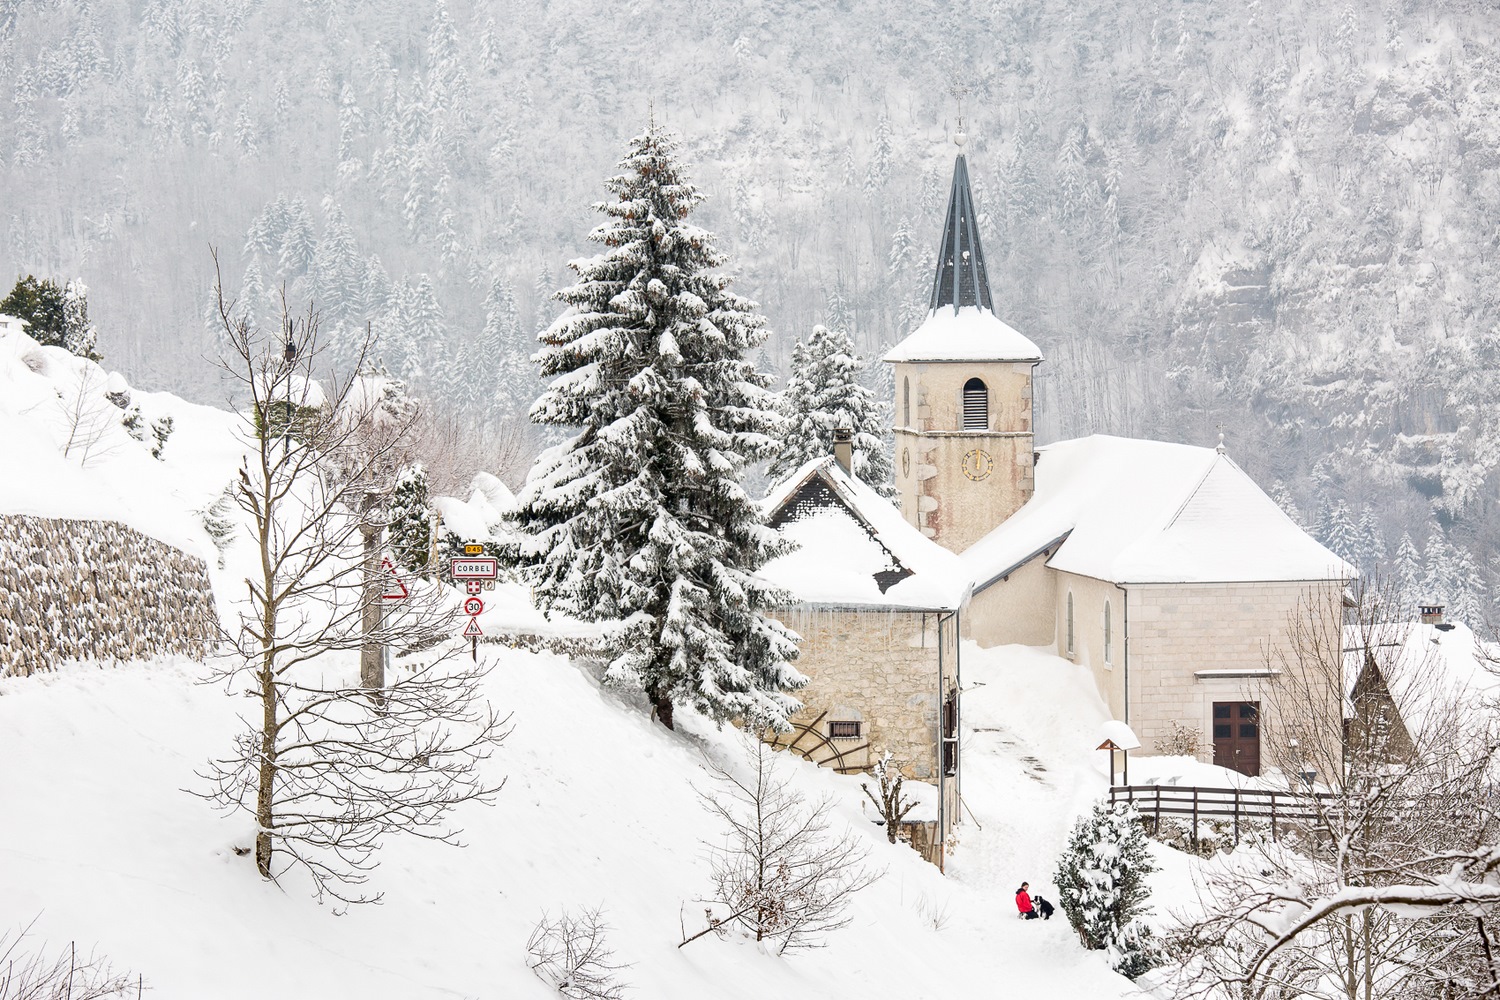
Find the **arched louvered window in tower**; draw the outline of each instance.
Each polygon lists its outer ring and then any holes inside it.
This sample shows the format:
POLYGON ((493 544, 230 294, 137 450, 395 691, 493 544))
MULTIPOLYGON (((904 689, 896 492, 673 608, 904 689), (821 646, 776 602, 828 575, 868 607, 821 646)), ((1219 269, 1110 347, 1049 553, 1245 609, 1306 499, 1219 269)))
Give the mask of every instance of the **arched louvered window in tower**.
POLYGON ((984 382, 978 378, 972 378, 964 384, 962 399, 963 411, 963 422, 962 426, 964 430, 985 430, 989 428, 988 397, 987 387, 984 382))
POLYGON ((911 427, 910 404, 910 382, 908 376, 903 379, 903 405, 902 426, 907 427, 911 427))

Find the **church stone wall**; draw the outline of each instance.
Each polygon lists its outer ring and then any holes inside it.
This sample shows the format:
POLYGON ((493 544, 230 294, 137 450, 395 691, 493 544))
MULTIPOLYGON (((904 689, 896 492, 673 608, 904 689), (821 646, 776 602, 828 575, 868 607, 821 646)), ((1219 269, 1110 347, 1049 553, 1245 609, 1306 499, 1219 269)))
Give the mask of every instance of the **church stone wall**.
POLYGON ((1093 676, 1100 694, 1114 718, 1125 719, 1126 702, 1124 658, 1125 648, 1122 620, 1126 602, 1125 592, 1115 584, 1089 577, 1049 570, 1055 578, 1053 616, 1055 624, 1055 647, 1058 655, 1087 667, 1093 676), (1073 599, 1073 650, 1069 652, 1067 642, 1067 602, 1070 594, 1073 599), (1106 606, 1110 616, 1110 640, 1106 651, 1105 620, 1106 606))
MULTIPOLYGON (((966 363, 896 364, 895 459, 897 485, 905 518, 946 548, 959 553, 1006 519, 1029 499, 1033 490, 1032 371, 1031 363, 966 363), (981 431, 962 430, 962 394, 965 383, 976 376, 984 381, 988 390, 989 429, 981 431), (989 455, 985 478, 976 481, 965 474, 965 457, 977 449, 989 455)), ((970 475, 978 463, 971 460, 970 475)))
MULTIPOLYGON (((1295 615, 1308 609, 1337 608, 1337 592, 1342 585, 1298 582, 1130 586, 1128 617, 1130 688, 1129 720, 1148 755, 1173 721, 1199 731, 1203 759, 1212 759, 1212 706, 1214 702, 1260 701, 1262 717, 1261 768, 1273 764, 1265 734, 1296 723, 1291 714, 1340 720, 1340 686, 1336 675, 1312 683, 1312 692, 1274 678, 1252 676, 1199 678, 1198 670, 1237 671, 1252 675, 1280 665, 1274 657, 1290 648, 1289 630, 1295 615)), ((1322 736, 1332 741, 1342 738, 1335 721, 1322 736)))
POLYGON ((1055 640, 1055 573, 1046 567, 1044 557, 1039 556, 1011 574, 1008 580, 998 582, 973 596, 963 621, 969 637, 984 649, 1007 644, 1034 646, 1051 646, 1055 640))

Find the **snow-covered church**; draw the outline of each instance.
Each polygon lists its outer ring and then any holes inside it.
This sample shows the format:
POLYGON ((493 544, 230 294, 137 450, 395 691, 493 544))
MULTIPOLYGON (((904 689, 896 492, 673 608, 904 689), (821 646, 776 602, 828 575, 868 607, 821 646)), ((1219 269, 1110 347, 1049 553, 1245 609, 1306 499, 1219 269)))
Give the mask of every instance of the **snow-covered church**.
POLYGON ((960 638, 985 648, 1012 643, 1044 647, 1089 669, 1113 717, 1130 725, 1148 754, 1175 724, 1197 732, 1216 763, 1251 775, 1260 773, 1262 724, 1273 718, 1278 649, 1298 608, 1334 606, 1354 570, 1297 526, 1219 446, 1214 448, 1097 435, 1039 446, 1034 439, 1033 372, 1044 359, 1038 346, 996 316, 963 156, 956 161, 927 319, 882 359, 894 367, 894 464, 900 511, 851 474, 847 442, 835 441, 830 456, 809 463, 774 488, 764 504, 771 523, 800 546, 764 571, 800 599, 782 615, 804 640, 799 668, 811 678, 790 742, 806 756, 845 770, 863 769, 888 750, 910 778, 937 786, 920 847, 935 861, 959 810, 960 638))

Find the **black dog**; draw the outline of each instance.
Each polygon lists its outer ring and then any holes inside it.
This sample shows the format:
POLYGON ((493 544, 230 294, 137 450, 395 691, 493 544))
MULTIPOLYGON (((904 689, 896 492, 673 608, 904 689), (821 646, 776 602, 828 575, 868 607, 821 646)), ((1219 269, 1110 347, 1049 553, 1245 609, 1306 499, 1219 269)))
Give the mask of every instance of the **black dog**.
POLYGON ((1038 895, 1033 896, 1033 903, 1037 912, 1044 920, 1049 919, 1054 912, 1054 906, 1042 897, 1038 895))

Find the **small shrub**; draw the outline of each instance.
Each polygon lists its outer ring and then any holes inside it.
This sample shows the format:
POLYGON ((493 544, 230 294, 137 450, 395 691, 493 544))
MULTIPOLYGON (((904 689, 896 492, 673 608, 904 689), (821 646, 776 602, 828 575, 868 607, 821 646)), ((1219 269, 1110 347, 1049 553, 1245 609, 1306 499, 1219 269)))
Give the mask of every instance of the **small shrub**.
POLYGON ((527 942, 528 966, 538 978, 563 996, 577 1000, 621 1000, 627 987, 617 979, 620 971, 628 967, 614 961, 613 951, 606 944, 607 926, 598 908, 573 916, 564 909, 554 921, 544 912, 527 942))
POLYGON ((888 840, 892 844, 897 843, 901 820, 919 804, 902 796, 903 776, 893 762, 891 753, 887 751, 872 769, 879 785, 879 796, 872 792, 868 783, 862 782, 861 787, 865 794, 876 807, 884 823, 888 840))
POLYGON ((122 1000, 140 997, 144 981, 137 975, 112 970, 107 961, 96 955, 80 955, 73 942, 50 957, 42 951, 22 951, 22 945, 28 935, 24 928, 20 933, 0 935, 0 1000, 122 1000))
POLYGON ((1195 727, 1188 726, 1175 721, 1168 724, 1166 732, 1155 740, 1155 748, 1158 755, 1171 756, 1186 756, 1201 760, 1203 740, 1201 731, 1195 727))

